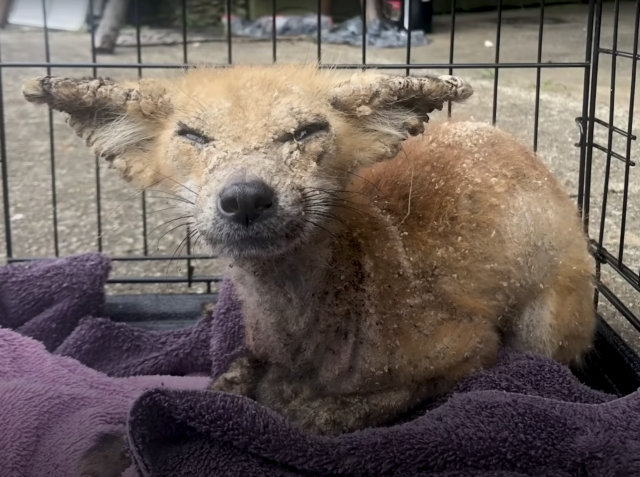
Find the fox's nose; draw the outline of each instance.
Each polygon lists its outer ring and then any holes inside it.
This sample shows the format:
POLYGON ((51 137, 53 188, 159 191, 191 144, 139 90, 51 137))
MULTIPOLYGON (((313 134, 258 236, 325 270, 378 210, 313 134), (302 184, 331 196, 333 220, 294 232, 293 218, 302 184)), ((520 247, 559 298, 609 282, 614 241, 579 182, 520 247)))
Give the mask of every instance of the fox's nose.
POLYGON ((257 220, 270 214, 274 211, 275 207, 274 201, 275 197, 274 191, 265 182, 258 180, 234 182, 225 186, 219 196, 218 205, 218 209, 221 216, 228 220, 248 227, 257 220))

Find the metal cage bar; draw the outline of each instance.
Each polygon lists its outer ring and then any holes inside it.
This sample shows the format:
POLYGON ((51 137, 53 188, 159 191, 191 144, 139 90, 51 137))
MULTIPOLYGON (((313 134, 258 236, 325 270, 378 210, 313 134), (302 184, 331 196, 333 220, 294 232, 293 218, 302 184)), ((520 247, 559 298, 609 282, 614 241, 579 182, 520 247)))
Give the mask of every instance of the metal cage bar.
MULTIPOLYGON (((592 251, 597 260, 597 288, 595 302, 602 295, 635 327, 640 331, 640 320, 601 279, 603 267, 608 267, 640 293, 640 264, 626 264, 625 244, 631 172, 636 162, 632 158, 632 147, 635 140, 633 113, 637 80, 640 0, 635 0, 634 46, 629 50, 618 49, 618 28, 621 0, 613 0, 615 22, 612 47, 602 46, 604 0, 590 0, 586 10, 586 41, 583 61, 548 62, 544 60, 545 21, 549 8, 545 0, 539 0, 539 17, 535 61, 501 61, 505 8, 501 0, 496 3, 495 49, 493 62, 455 62, 455 51, 459 1, 451 0, 449 17, 450 41, 447 63, 427 63, 412 60, 411 34, 408 34, 404 54, 405 62, 383 63, 372 61, 368 49, 367 15, 362 14, 362 28, 361 62, 335 65, 323 62, 322 25, 322 0, 317 0, 316 59, 320 67, 359 70, 374 68, 393 71, 403 71, 408 75, 418 69, 441 69, 453 74, 455 70, 493 70, 493 90, 491 121, 495 124, 498 120, 501 71, 514 69, 531 70, 535 75, 535 97, 533 105, 533 149, 538 150, 542 80, 543 71, 577 68, 584 72, 582 109, 576 119, 580 136, 578 144, 580 151, 577 202, 582 214, 585 230, 589 231, 593 187, 602 187, 604 192, 597 236, 592 242, 592 251), (610 170, 617 161, 624 165, 623 200, 619 241, 615 250, 607 250, 603 236, 610 219, 606 217, 610 170), (625 126, 615 124, 617 61, 631 61, 631 89, 628 122, 625 126), (604 76, 599 70, 602 57, 611 58, 611 68, 608 76, 611 83, 609 116, 605 119, 598 117, 598 82, 604 76), (593 169, 598 153, 605 153, 605 177, 603 185, 593 182, 593 169), (595 141, 597 128, 604 128, 607 132, 606 145, 595 141), (625 139, 624 151, 616 150, 613 139, 619 136, 625 139)), ((0 105, 5 103, 3 76, 8 69, 23 68, 45 69, 49 75, 53 69, 90 69, 94 78, 107 69, 135 69, 141 77, 145 70, 192 68, 189 46, 188 8, 186 0, 182 0, 179 6, 182 62, 143 62, 141 0, 131 0, 135 22, 136 62, 99 61, 96 49, 94 10, 94 1, 90 0, 91 62, 53 62, 47 18, 47 2, 41 1, 46 26, 43 30, 44 61, 24 58, 19 61, 2 61, 4 49, 0 40, 0 105)), ((179 261, 186 265, 183 275, 112 277, 109 283, 130 284, 174 283, 187 285, 204 284, 208 290, 221 279, 218 275, 196 275, 194 261, 216 258, 198 253, 191 238, 191 231, 187 230, 174 255, 153 253, 150 249, 148 237, 155 229, 149 230, 147 202, 152 196, 143 190, 140 194, 142 251, 130 255, 116 254, 112 256, 115 263, 141 262, 156 263, 179 261)), ((7 130, 4 109, 0 107, 0 172, 2 176, 2 192, 6 256, 9 263, 38 259, 17 254, 13 241, 15 227, 11 224, 10 158, 6 145, 7 130)), ((52 118, 49 112, 49 135, 51 182, 51 200, 54 254, 58 256, 60 248, 58 229, 56 144, 52 118)), ((100 164, 95 160, 95 216, 97 231, 96 250, 104 251, 103 179, 100 172, 100 164)), ((232 34, 233 6, 231 0, 223 0, 224 12, 220 16, 227 28, 223 35, 226 45, 227 62, 210 66, 224 68, 234 64, 234 39, 232 34)), ((276 64, 282 56, 277 30, 277 0, 271 0, 271 61, 276 64)), ((450 102, 447 107, 448 115, 453 114, 450 102)), ((409 2, 409 19, 411 15, 412 2, 409 2)))
POLYGON ((607 267, 626 282, 635 292, 640 293, 640 264, 636 264, 635 270, 624 262, 624 251, 627 214, 629 203, 629 182, 631 169, 636 163, 632 158, 632 144, 637 138, 633 131, 636 81, 637 75, 638 47, 640 24, 640 0, 635 0, 635 15, 632 51, 623 51, 618 49, 621 0, 613 0, 614 18, 612 32, 612 48, 602 47, 602 13, 604 4, 603 0, 596 0, 593 28, 590 37, 591 55, 591 72, 588 89, 589 103, 588 113, 577 120, 581 125, 581 142, 583 151, 581 157, 579 202, 582 210, 585 231, 589 232, 594 158, 596 152, 605 153, 605 169, 602 187, 602 203, 599 210, 600 217, 597 238, 591 240, 591 251, 596 260, 596 290, 594 296, 594 305, 598 308, 600 297, 604 298, 635 328, 640 332, 640 319, 636 313, 629 308, 603 280, 603 267, 607 267), (605 244, 605 235, 607 231, 607 214, 610 191, 610 181, 612 166, 612 158, 624 164, 623 196, 620 229, 617 246, 614 252, 609 251, 605 244), (625 130, 615 125, 615 111, 618 106, 617 99, 618 60, 631 60, 631 77, 628 120, 625 130), (600 60, 604 57, 608 57, 611 64, 609 74, 609 86, 608 119, 604 120, 597 117, 598 102, 597 95, 600 78, 599 72, 600 60), (607 135, 606 147, 595 141, 596 126, 606 129, 607 135), (624 154, 615 150, 613 138, 617 135, 623 137, 626 145, 624 154))

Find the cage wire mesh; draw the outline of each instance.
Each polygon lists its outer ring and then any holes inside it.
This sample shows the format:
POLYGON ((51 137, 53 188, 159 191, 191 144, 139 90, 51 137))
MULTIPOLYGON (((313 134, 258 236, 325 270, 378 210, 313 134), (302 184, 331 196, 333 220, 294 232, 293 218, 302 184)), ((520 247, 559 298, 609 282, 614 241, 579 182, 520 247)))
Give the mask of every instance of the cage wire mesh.
MULTIPOLYGON (((385 50, 367 47, 365 14, 362 47, 324 44, 320 13, 313 41, 277 37, 277 0, 271 0, 271 41, 233 37, 229 28, 206 41, 195 42, 189 35, 186 0, 182 0, 180 41, 168 46, 146 46, 149 29, 141 25, 141 0, 131 0, 135 27, 128 35, 135 36, 135 46, 118 45, 115 55, 98 55, 96 47, 96 22, 91 20, 89 33, 54 32, 47 27, 48 2, 41 0, 44 29, 5 28, 0 35, 0 149, 4 227, 2 231, 7 263, 93 251, 105 252, 113 258, 114 268, 109 286, 112 293, 202 293, 214 290, 224 269, 220 261, 208 255, 203 243, 194 243, 176 207, 176 198, 153 189, 133 191, 89 153, 65 122, 63 115, 25 105, 19 89, 24 78, 45 74, 68 76, 108 76, 115 79, 128 79, 201 64, 217 66, 286 61, 316 61, 323 67, 350 69, 377 68, 400 74, 444 73, 461 75, 471 80, 477 92, 467 104, 449 108, 439 114, 488 121, 506 129, 537 151, 581 208, 597 262, 598 287, 594 299, 603 317, 636 348, 640 349, 640 260, 640 184, 633 174, 639 156, 635 128, 640 1, 589 0, 587 4, 549 5, 550 0, 526 9, 507 9, 504 0, 497 0, 494 10, 477 13, 460 13, 460 0, 451 0, 448 14, 434 16, 430 45, 385 50)), ((232 1, 226 0, 226 24, 231 24, 232 1)))

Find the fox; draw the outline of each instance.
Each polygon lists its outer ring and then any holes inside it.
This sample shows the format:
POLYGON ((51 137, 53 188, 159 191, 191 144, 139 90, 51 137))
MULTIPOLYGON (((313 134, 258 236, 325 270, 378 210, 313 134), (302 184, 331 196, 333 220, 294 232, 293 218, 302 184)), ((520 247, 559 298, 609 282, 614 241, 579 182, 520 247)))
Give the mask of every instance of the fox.
MULTIPOLYGON (((449 102, 464 103, 474 92, 469 82, 457 76, 401 76, 373 70, 350 72, 304 64, 191 68, 170 78, 150 77, 122 83, 105 78, 37 77, 23 82, 23 98, 68 115, 68 123, 96 156, 107 161, 123 180, 140 189, 156 187, 181 197, 192 227, 215 255, 228 261, 227 273, 243 311, 245 352, 233 360, 222 375, 212 380, 211 391, 242 395, 278 413, 302 433, 332 436, 386 426, 428 399, 446 395, 463 378, 493 366, 502 348, 540 355, 567 365, 580 365, 592 347, 595 330, 593 263, 578 210, 540 158, 508 133, 487 122, 446 118, 430 122, 430 116, 449 102)), ((103 450, 93 455, 91 475, 115 475, 127 462, 111 465, 100 457, 123 454, 103 450)))

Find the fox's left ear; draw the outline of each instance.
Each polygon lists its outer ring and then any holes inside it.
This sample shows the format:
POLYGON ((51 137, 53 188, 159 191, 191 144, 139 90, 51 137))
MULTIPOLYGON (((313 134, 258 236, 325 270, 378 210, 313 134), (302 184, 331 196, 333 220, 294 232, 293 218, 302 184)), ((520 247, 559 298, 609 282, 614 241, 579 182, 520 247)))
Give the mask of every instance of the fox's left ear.
POLYGON ((75 79, 46 76, 26 80, 21 91, 28 102, 47 105, 52 109, 69 114, 68 123, 96 155, 109 161, 126 181, 132 180, 142 186, 155 180, 154 173, 146 166, 147 154, 151 143, 157 135, 162 122, 173 109, 169 96, 161 85, 154 80, 144 79, 130 85, 119 84, 107 79, 75 79))
POLYGON ((438 77, 392 76, 369 72, 354 74, 350 80, 337 84, 333 89, 330 100, 332 106, 353 120, 352 124, 364 133, 379 133, 379 141, 387 145, 389 150, 382 155, 392 157, 398 152, 402 141, 411 135, 416 135, 424 132, 424 123, 429 120, 428 114, 436 110, 441 110, 446 102, 461 102, 473 95, 473 88, 461 78, 447 75, 438 77))

